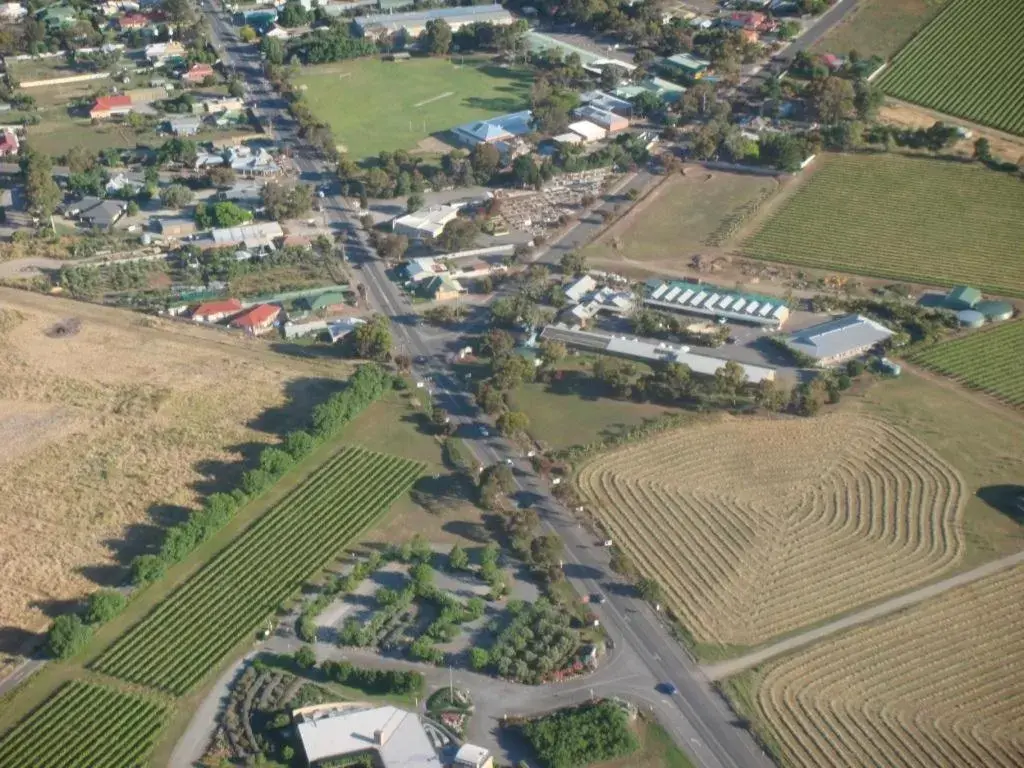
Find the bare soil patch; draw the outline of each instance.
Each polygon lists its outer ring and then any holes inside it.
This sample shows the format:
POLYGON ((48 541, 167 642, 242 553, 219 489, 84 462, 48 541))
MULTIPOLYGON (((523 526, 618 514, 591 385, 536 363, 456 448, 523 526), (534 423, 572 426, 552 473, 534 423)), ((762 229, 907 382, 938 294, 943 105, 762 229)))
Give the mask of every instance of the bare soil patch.
POLYGON ((1024 162, 1024 138, 1016 136, 945 115, 929 109, 897 100, 889 97, 879 111, 879 122, 912 129, 931 127, 937 121, 960 125, 971 130, 972 136, 964 139, 944 151, 964 157, 972 157, 976 140, 983 137, 989 140, 992 154, 1009 162, 1024 162))
POLYGON ((119 583, 127 560, 159 540, 161 528, 178 520, 206 494, 236 481, 242 460, 253 460, 259 447, 304 422, 311 406, 338 388, 348 369, 343 364, 297 361, 273 353, 259 343, 209 329, 8 289, 0 289, 0 444, 4 445, 0 482, 0 654, 19 651, 12 638, 26 639, 46 626, 49 616, 102 585, 119 583))

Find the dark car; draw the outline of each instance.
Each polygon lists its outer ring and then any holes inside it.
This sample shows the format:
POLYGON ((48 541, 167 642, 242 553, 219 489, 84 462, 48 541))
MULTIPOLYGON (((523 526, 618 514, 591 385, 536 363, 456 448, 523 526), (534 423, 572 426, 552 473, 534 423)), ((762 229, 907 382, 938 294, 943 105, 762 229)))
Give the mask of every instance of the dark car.
POLYGON ((678 693, 677 687, 673 684, 668 682, 664 682, 657 685, 655 689, 666 695, 674 695, 678 693))

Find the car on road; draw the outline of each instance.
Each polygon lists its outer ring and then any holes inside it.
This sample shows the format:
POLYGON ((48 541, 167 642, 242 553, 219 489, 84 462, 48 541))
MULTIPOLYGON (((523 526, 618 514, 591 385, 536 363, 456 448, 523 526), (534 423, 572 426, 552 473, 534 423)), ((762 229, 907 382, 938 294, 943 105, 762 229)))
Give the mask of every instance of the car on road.
POLYGON ((505 464, 511 466, 515 463, 514 462, 512 458, 508 456, 505 460, 505 464))
POLYGON ((668 682, 664 682, 656 685, 656 690, 666 695, 672 696, 678 694, 678 688, 672 683, 668 682))
POLYGON ((486 427, 482 426, 480 428, 480 433, 482 437, 487 437, 491 436, 489 431, 486 427))
POLYGON ((606 601, 606 597, 600 593, 596 593, 591 595, 590 602, 594 604, 602 604, 606 601))

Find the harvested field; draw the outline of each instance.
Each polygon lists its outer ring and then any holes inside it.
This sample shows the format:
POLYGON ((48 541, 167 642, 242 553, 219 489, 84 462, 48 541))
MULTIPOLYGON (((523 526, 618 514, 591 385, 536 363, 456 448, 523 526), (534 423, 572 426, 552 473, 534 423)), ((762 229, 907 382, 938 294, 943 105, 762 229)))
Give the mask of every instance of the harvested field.
POLYGON ((751 695, 754 721, 786 765, 814 768, 825 766, 948 766, 988 768, 1024 765, 1024 645, 1019 641, 1024 633, 1024 567, 1018 567, 945 595, 876 625, 859 629, 785 660, 762 673, 756 694, 751 695))
POLYGON ((644 574, 662 583, 668 603, 699 644, 750 646, 929 580, 951 569, 963 556, 962 508, 966 489, 960 475, 920 440, 879 420, 838 413, 812 420, 724 418, 716 423, 669 432, 645 442, 606 454, 583 466, 576 479, 583 496, 644 574))
POLYGON ((121 565, 158 538, 161 526, 177 521, 204 494, 234 481, 240 459, 306 418, 311 406, 337 389, 347 369, 339 364, 297 361, 274 354, 264 346, 227 333, 9 289, 0 289, 0 442, 4 459, 0 468, 0 659, 47 625, 49 608, 66 611, 65 602, 122 579, 121 565), (74 335, 46 335, 58 324, 73 317, 80 322, 74 335))

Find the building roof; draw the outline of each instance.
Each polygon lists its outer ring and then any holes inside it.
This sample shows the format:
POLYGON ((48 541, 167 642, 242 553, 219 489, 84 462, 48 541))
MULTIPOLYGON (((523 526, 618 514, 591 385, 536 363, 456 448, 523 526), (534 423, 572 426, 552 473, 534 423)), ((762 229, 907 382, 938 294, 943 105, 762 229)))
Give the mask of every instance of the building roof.
POLYGON ((477 143, 485 142, 489 143, 527 134, 533 131, 532 114, 530 110, 519 111, 481 121, 476 121, 460 125, 451 130, 457 134, 477 143))
POLYGON ((280 306, 269 304, 260 304, 244 312, 230 322, 230 326, 241 328, 249 328, 262 325, 274 319, 280 314, 281 310, 280 306))
POLYGON ((127 205, 126 201, 91 197, 87 197, 69 206, 76 211, 78 216, 95 226, 104 227, 112 226, 126 209, 127 205))
POLYGON ((371 707, 367 705, 344 706, 339 704, 338 709, 317 712, 311 715, 302 715, 297 730, 308 762, 312 763, 336 756, 341 756, 372 749, 376 749, 385 768, 441 768, 441 763, 418 715, 391 706, 371 707))
POLYGON ((301 300, 303 304, 313 311, 344 303, 346 302, 346 294, 342 291, 335 290, 333 291, 327 291, 314 297, 307 297, 301 300))
POLYGON ((441 205, 415 211, 404 216, 396 218, 392 223, 392 228, 397 229, 401 228, 426 233, 430 236, 435 236, 441 232, 446 224, 457 217, 459 206, 451 205, 441 205))
POLYGON ((440 293, 445 292, 455 292, 462 293, 465 289, 459 281, 448 274, 436 275, 423 284, 422 292, 429 296, 435 296, 440 293))
POLYGON ((215 245, 231 245, 241 243, 256 246, 263 245, 273 239, 284 236, 283 230, 278 222, 271 222, 216 229, 211 230, 211 237, 215 245))
POLYGON ((464 743, 458 750, 454 758, 455 762, 461 762, 476 766, 480 765, 490 754, 487 749, 468 743, 464 743))
POLYGON ((968 286, 963 285, 955 287, 948 292, 946 299, 947 303, 963 306, 972 307, 982 299, 982 293, 978 289, 968 286))
POLYGON ((499 4, 458 7, 445 7, 400 13, 371 14, 356 18, 355 23, 363 30, 375 28, 384 29, 399 29, 410 26, 423 26, 428 21, 438 19, 444 20, 449 23, 469 23, 473 22, 510 23, 514 20, 511 14, 499 4))
POLYGON ((675 66, 693 72, 702 72, 710 66, 710 62, 699 58, 687 53, 681 53, 667 57, 666 61, 675 66))
POLYGON ((589 275, 584 275, 574 282, 563 291, 568 300, 579 303, 587 294, 596 289, 597 284, 593 277, 589 275))
POLYGON ((176 133, 193 133, 198 131, 202 124, 202 119, 198 117, 177 117, 167 120, 171 130, 176 133))
POLYGON ((589 121, 606 128, 617 125, 628 126, 628 119, 614 112, 602 108, 593 104, 585 104, 573 110, 573 116, 583 120, 589 121))
POLYGON ((115 95, 103 96, 97 97, 90 111, 105 111, 118 108, 130 107, 132 104, 132 99, 130 95, 124 94, 117 94, 115 95))
POLYGON ((685 281, 669 281, 653 278, 646 282, 644 302, 651 306, 712 317, 718 317, 769 326, 779 325, 788 318, 789 308, 782 298, 730 290, 707 283, 696 283, 685 281))
POLYGON ((603 139, 607 135, 607 131, 602 127, 588 120, 582 120, 569 124, 568 129, 582 136, 588 141, 597 141, 603 139))
POLYGON ((786 339, 787 344, 795 350, 819 360, 840 357, 855 350, 872 346, 893 336, 893 331, 878 322, 858 314, 850 314, 802 330, 789 335, 786 339))
POLYGON ((636 65, 619 59, 606 57, 594 52, 574 45, 558 38, 553 37, 531 29, 526 34, 525 38, 531 52, 537 54, 550 50, 559 52, 564 56, 575 53, 580 59, 584 68, 592 72, 599 72, 605 67, 612 65, 619 67, 626 71, 631 72, 636 69, 636 65))
POLYGON ((632 105, 629 101, 599 90, 593 90, 581 94, 580 99, 581 103, 593 106, 609 112, 623 112, 627 114, 632 113, 632 105))
POLYGON ((232 298, 229 299, 204 303, 199 305, 192 313, 192 317, 203 317, 221 314, 233 314, 242 310, 242 304, 238 299, 232 298))
POLYGON ((214 74, 214 71, 211 65, 203 63, 198 63, 191 66, 188 71, 184 73, 183 77, 190 79, 204 79, 214 74))
POLYGON ((20 145, 20 142, 16 134, 10 130, 0 131, 0 151, 9 152, 17 151, 20 145))

